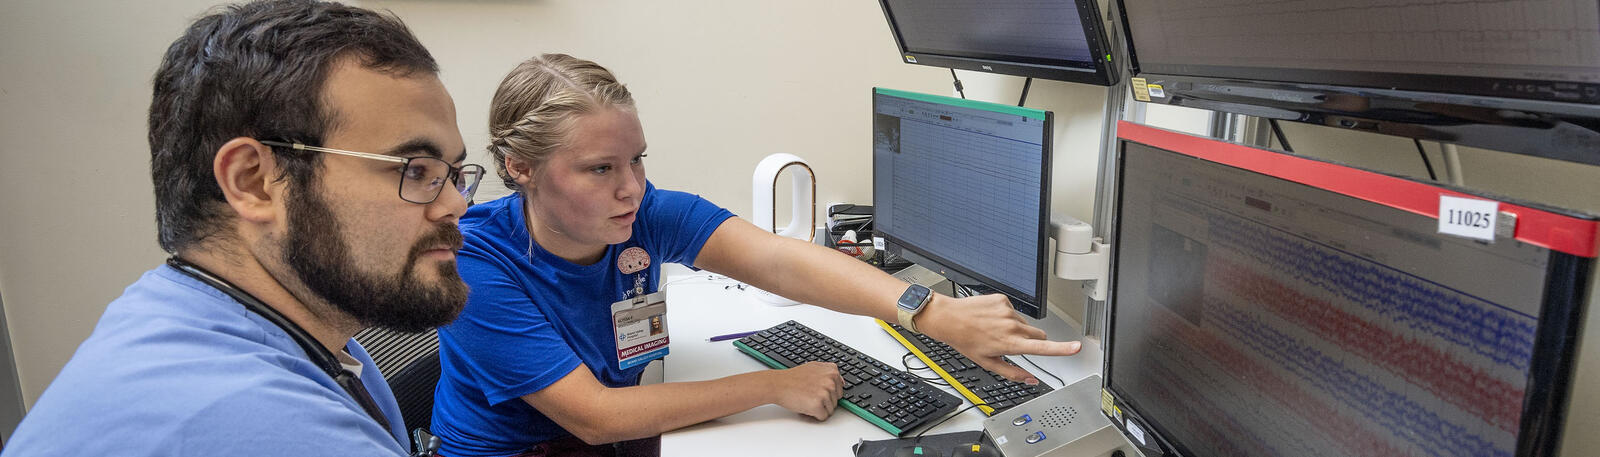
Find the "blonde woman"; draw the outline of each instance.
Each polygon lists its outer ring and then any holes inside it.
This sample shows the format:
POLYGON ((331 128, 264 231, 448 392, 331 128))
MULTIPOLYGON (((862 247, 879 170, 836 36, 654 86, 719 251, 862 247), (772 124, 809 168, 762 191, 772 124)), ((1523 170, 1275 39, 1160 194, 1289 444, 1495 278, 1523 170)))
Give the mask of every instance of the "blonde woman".
MULTIPOLYGON (((844 312, 897 321, 896 303, 908 286, 866 264, 818 246, 768 233, 695 195, 656 188, 645 177, 646 142, 632 95, 608 70, 593 62, 559 54, 536 57, 519 65, 503 80, 491 103, 491 146, 500 178, 515 194, 470 208, 461 223, 467 241, 459 257, 460 272, 471 288, 468 304, 456 322, 440 330, 442 369, 432 426, 445 443, 441 454, 451 457, 500 456, 613 455, 618 447, 603 444, 639 439, 771 403, 820 420, 833 413, 844 384, 835 365, 815 362, 782 371, 764 370, 702 382, 637 385, 643 365, 625 367, 619 362, 612 320, 613 304, 656 291, 660 265, 669 261, 719 273, 790 298, 844 312)), ((982 365, 1009 378, 1037 383, 1028 373, 999 360, 1005 354, 1071 355, 1079 350, 1078 342, 1053 342, 1015 316, 1004 296, 956 298, 935 295, 912 319, 917 329, 950 344, 982 365)))

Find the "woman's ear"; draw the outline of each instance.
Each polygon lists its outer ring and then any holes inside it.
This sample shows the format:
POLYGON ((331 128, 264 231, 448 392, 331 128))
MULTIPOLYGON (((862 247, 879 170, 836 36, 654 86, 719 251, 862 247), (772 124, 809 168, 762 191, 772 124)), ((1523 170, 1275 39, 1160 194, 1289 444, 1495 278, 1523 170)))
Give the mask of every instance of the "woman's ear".
POLYGON ((507 156, 504 160, 504 166, 508 173, 517 184, 525 190, 531 190, 534 186, 534 170, 532 166, 525 161, 514 157, 507 156))

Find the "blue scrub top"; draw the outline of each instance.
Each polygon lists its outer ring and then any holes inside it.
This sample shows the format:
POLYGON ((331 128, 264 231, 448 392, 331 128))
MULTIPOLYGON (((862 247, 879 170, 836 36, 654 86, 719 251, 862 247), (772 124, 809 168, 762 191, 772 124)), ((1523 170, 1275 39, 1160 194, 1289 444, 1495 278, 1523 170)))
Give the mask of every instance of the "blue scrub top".
POLYGON ((403 421, 396 400, 370 356, 352 339, 345 348, 363 367, 360 378, 391 424, 389 431, 381 427, 281 329, 248 310, 223 293, 165 265, 145 273, 108 306, 95 329, 38 400, 0 452, 4 457, 91 456, 329 456, 407 456, 403 421))
POLYGON ((583 364, 607 387, 635 386, 644 367, 619 368, 609 305, 630 296, 638 280, 647 294, 656 290, 661 264, 668 262, 692 265, 708 237, 733 214, 694 194, 657 189, 648 182, 630 240, 608 247, 603 259, 591 265, 579 265, 566 261, 531 242, 523 210, 523 196, 516 194, 470 208, 460 222, 466 243, 457 260, 460 273, 471 289, 467 306, 455 322, 439 330, 442 373, 436 392, 432 431, 444 441, 440 452, 451 457, 505 456, 518 454, 544 441, 571 435, 519 397, 544 389, 583 364), (650 257, 647 269, 624 274, 624 264, 637 265, 639 249, 650 257))

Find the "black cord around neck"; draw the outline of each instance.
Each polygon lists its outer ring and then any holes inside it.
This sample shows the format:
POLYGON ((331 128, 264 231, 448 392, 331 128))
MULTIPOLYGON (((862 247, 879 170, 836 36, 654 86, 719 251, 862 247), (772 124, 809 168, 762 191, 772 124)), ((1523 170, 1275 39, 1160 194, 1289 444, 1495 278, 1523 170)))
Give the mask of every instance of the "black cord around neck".
POLYGON ((388 432, 391 428, 389 422, 359 378, 343 367, 334 354, 298 325, 279 312, 225 279, 199 266, 173 255, 165 262, 181 273, 191 277, 229 296, 245 308, 282 329, 307 355, 310 361, 332 378, 370 416, 388 432))

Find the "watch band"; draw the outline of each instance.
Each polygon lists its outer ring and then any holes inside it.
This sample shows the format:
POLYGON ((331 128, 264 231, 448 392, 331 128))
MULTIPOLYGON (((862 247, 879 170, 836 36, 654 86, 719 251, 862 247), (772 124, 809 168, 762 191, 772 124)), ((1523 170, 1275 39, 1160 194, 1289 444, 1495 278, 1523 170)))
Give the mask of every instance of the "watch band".
POLYGON ((914 317, 926 308, 931 301, 934 294, 930 293, 922 301, 914 312, 897 306, 897 319, 900 326, 914 333, 921 333, 916 327, 914 321, 914 317))

